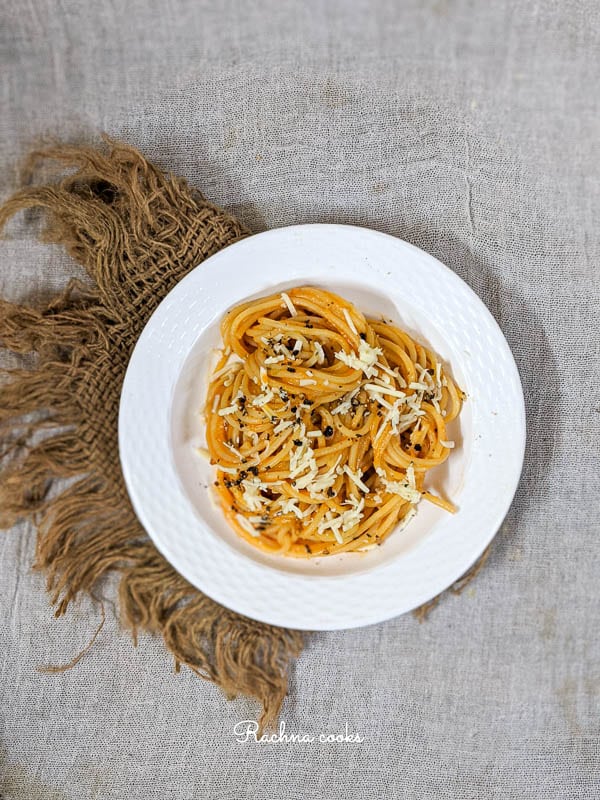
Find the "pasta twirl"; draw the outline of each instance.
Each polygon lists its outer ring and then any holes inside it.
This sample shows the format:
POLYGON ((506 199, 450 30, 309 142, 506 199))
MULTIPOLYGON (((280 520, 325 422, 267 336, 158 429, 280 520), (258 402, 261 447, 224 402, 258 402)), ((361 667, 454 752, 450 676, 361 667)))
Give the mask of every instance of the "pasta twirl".
POLYGON ((211 461, 216 467, 216 493, 227 520, 244 539, 267 551, 298 557, 307 557, 368 549, 382 542, 398 526, 410 522, 422 497, 452 512, 453 504, 423 489, 425 472, 446 461, 454 445, 446 436, 446 425, 459 414, 464 396, 434 354, 392 323, 366 318, 354 305, 334 293, 306 286, 240 304, 228 312, 221 323, 223 350, 210 378, 205 409, 207 448, 211 461))

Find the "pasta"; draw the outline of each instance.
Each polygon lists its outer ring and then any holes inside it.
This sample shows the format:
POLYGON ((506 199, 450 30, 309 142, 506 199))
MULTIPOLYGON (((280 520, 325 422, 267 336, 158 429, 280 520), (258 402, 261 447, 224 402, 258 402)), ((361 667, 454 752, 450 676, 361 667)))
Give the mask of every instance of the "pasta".
POLYGON ((216 467, 215 491, 220 505, 230 524, 246 541, 267 551, 301 558, 372 549, 414 516, 419 502, 424 498, 453 513, 451 502, 423 489, 425 473, 446 461, 455 443, 447 440, 446 424, 458 416, 464 395, 444 369, 436 355, 394 325, 384 320, 367 319, 353 304, 333 293, 307 285, 238 305, 227 313, 221 323, 223 347, 210 377, 205 408, 207 455, 216 467))

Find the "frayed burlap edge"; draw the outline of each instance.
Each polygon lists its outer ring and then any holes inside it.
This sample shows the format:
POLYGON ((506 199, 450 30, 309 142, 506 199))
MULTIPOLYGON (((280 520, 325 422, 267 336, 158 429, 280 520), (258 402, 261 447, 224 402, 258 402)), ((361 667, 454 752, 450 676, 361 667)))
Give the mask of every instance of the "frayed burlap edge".
MULTIPOLYGON (((117 426, 120 389, 131 352, 145 323, 168 291, 191 269, 213 253, 249 234, 233 217, 207 201, 183 179, 163 172, 132 147, 105 138, 105 150, 59 144, 31 154, 24 167, 24 179, 29 182, 40 159, 57 163, 60 170, 72 172, 55 183, 22 188, 0 208, 0 232, 13 214, 26 209, 43 209, 47 223, 44 240, 60 244, 88 271, 90 285, 72 280, 62 294, 44 307, 36 308, 0 300, 0 345, 18 354, 35 354, 34 367, 0 371, 0 526, 8 528, 21 518, 33 520, 38 531, 35 567, 45 572, 52 602, 59 617, 81 592, 91 593, 111 571, 119 574, 120 619, 136 639, 138 630, 161 634, 178 667, 183 664, 219 686, 230 699, 241 693, 257 700, 262 705, 261 729, 275 722, 287 691, 289 666, 302 647, 301 633, 255 622, 221 607, 186 582, 158 553, 135 517, 125 489, 118 459, 117 426)), ((451 589, 457 593, 481 567, 483 559, 451 589)), ((436 598, 413 613, 422 621, 440 599, 436 598)), ((65 667, 76 664, 82 653, 65 667)))

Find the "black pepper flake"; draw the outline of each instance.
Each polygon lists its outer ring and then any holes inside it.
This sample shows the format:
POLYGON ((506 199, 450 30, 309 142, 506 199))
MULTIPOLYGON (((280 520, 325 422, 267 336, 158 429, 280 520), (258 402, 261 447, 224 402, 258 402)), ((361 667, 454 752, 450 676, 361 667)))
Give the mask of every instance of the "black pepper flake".
POLYGON ((332 436, 334 432, 332 426, 328 425, 326 427, 323 432, 325 436, 326 437, 330 437, 332 436))
POLYGON ((414 447, 415 450, 419 452, 422 448, 420 444, 415 444, 414 447))
POLYGON ((239 477, 242 481, 243 480, 247 478, 247 471, 243 470, 239 473, 239 477))
MULTIPOLYGON (((219 486, 219 482, 220 481, 216 480, 214 481, 214 485, 218 487, 219 486)), ((225 485, 227 485, 227 481, 225 481, 225 485)))
POLYGON ((287 371, 291 373, 295 373, 296 372, 295 368, 291 367, 287 367, 287 371))
POLYGON ((367 338, 366 333, 362 332, 359 335, 362 340, 365 341, 366 341, 367 338))
POLYGON ((313 328, 313 324, 307 321, 306 324, 306 328, 311 329, 313 328))
POLYGON ((430 369, 427 369, 428 374, 432 376, 433 374, 434 376, 434 370, 432 368, 428 368, 430 369))
POLYGON ((294 439, 293 441, 294 445, 299 446, 297 447, 302 446, 303 443, 301 439, 294 439))
POLYGON ((333 488, 331 487, 330 486, 327 490, 327 496, 331 498, 335 496, 335 492, 333 488))
POLYGON ((305 550, 306 548, 307 553, 311 554, 312 553, 311 548, 307 545, 305 545, 305 550))
POLYGON ((248 470, 252 475, 257 476, 258 474, 258 467, 254 466, 251 467, 250 466, 248 470))
POLYGON ((290 409, 291 413, 295 414, 297 410, 297 406, 292 406, 290 409))

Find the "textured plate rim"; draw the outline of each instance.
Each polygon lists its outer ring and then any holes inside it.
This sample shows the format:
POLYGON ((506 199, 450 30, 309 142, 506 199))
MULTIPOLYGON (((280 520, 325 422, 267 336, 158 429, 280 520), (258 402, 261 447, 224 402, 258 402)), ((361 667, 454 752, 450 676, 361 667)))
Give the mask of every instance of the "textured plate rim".
MULTIPOLYGON (((370 229, 346 225, 310 224, 275 229, 244 239, 218 252, 192 270, 164 298, 146 325, 133 351, 123 384, 119 414, 119 449, 124 478, 135 512, 160 552, 187 580, 216 601, 243 615, 268 623, 292 628, 329 630, 358 627, 382 621, 406 612, 426 602, 453 583, 477 560, 496 534, 511 504, 519 482, 525 451, 525 406, 518 370, 506 339, 490 312, 473 290, 448 267, 410 243, 370 229), (413 592, 410 602, 367 603, 368 608, 351 608, 346 616, 298 612, 297 599, 310 590, 326 600, 357 592, 367 599, 382 581, 391 585, 403 575, 399 566, 418 568, 414 553, 375 571, 348 576, 318 577, 280 573, 279 590, 290 590, 290 602, 276 608, 262 602, 253 602, 254 594, 233 592, 222 580, 211 581, 206 571, 202 576, 171 546, 162 511, 158 512, 159 505, 151 495, 154 489, 136 451, 139 444, 140 377, 152 375, 152 359, 166 355, 155 347, 166 344, 157 334, 177 305, 183 303, 195 284, 201 284, 211 268, 242 255, 244 250, 276 246, 292 239, 297 242, 312 236, 370 239, 376 250, 376 241, 395 247, 425 264, 462 296, 487 330, 509 373, 512 433, 509 472, 505 477, 501 503, 496 501, 496 511, 481 526, 481 530, 462 554, 459 565, 455 564, 445 572, 445 576, 425 580, 421 589, 413 592)), ((233 551, 213 536, 206 536, 203 542, 208 560, 251 575, 255 580, 277 583, 277 572, 249 563, 245 557, 233 551)), ((167 476, 171 500, 181 504, 179 511, 189 504, 169 464, 167 476)), ((168 408, 157 416, 158 436, 168 436, 169 420, 168 408)), ((174 387, 182 359, 178 366, 173 364, 169 376, 174 387)), ((426 542, 419 550, 421 562, 429 549, 426 542)), ((187 522, 198 521, 190 508, 187 522)))

